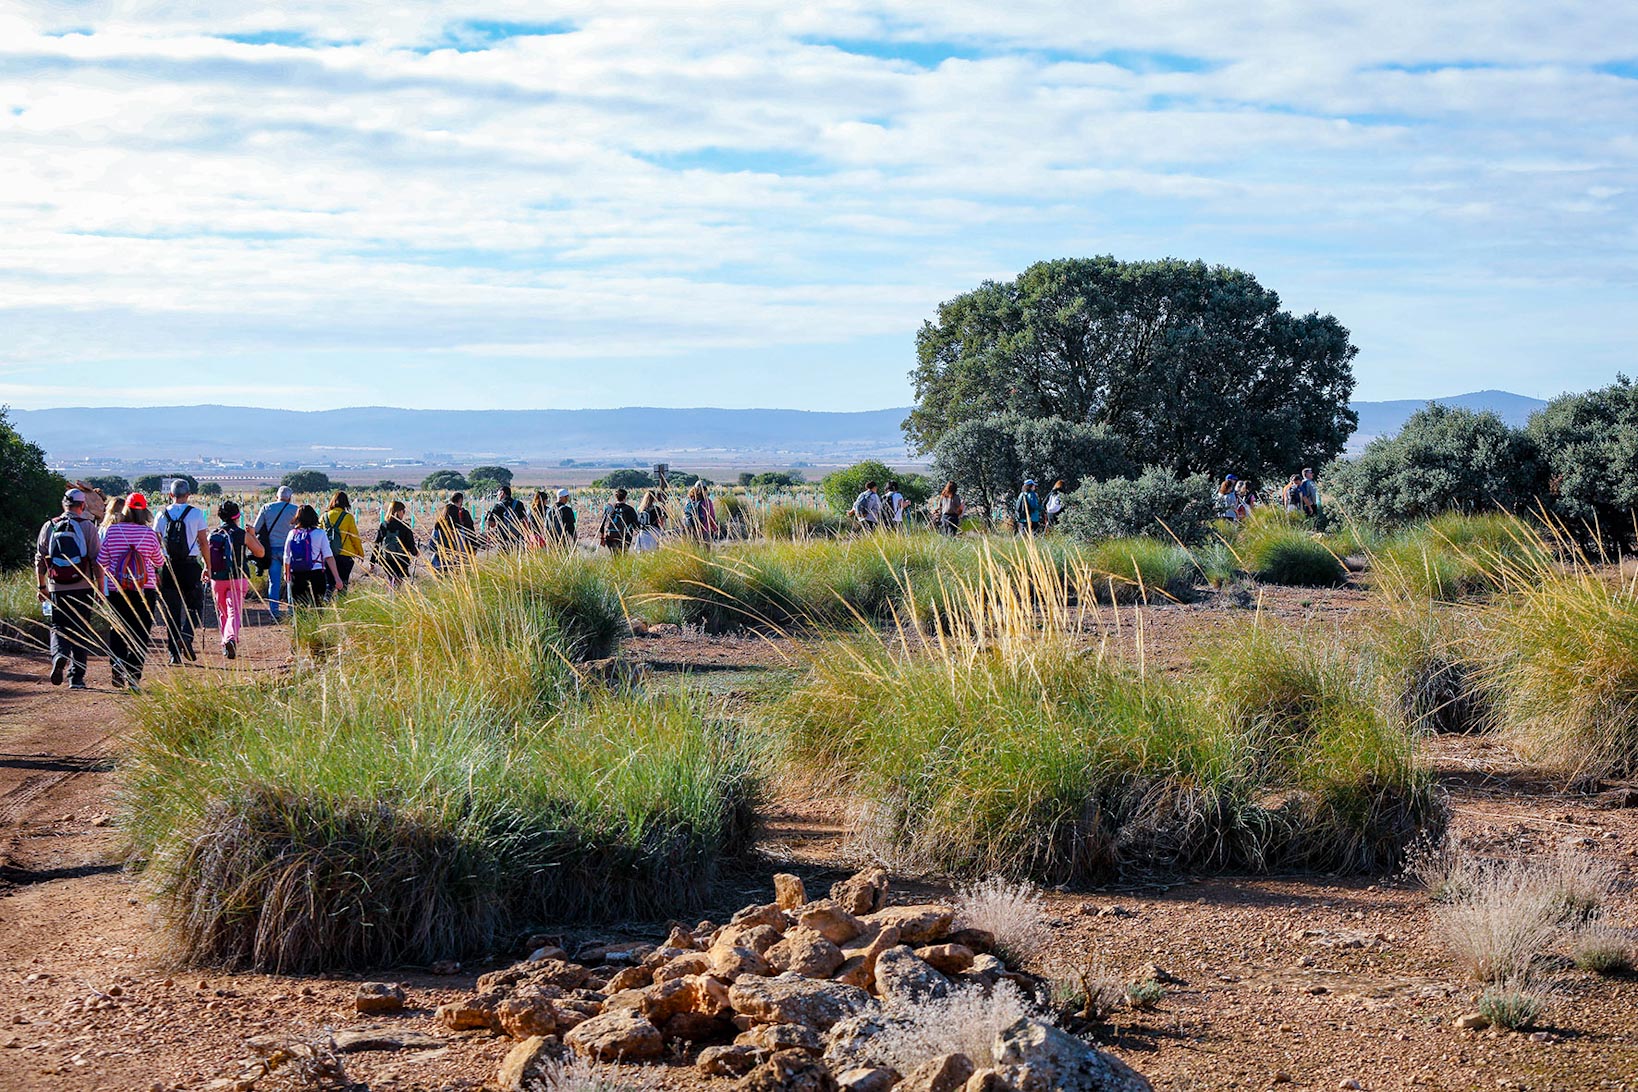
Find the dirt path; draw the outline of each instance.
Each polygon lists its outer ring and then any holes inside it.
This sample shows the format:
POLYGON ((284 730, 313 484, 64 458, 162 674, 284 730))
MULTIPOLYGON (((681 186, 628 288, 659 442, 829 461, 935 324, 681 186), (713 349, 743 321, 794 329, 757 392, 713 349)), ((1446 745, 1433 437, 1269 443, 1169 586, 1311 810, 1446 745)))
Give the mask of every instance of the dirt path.
MULTIPOLYGON (((1362 1089, 1638 1089, 1638 979, 1602 979, 1564 966, 1554 973, 1555 1003, 1542 1035, 1460 1032, 1450 1020, 1471 1008, 1474 990, 1434 939, 1427 897, 1404 883, 1377 878, 1304 876, 1267 878, 1219 877, 1148 886, 1048 893, 1055 937, 1036 969, 1062 975, 1088 963, 1123 974, 1153 962, 1177 979, 1156 1011, 1118 1014, 1105 1041, 1164 1090, 1336 1088, 1355 1080, 1362 1089)), ((367 1022, 350 1010, 356 977, 305 978, 184 971, 168 963, 140 884, 120 867, 114 772, 129 700, 107 688, 106 666, 93 665, 89 692, 50 688, 39 656, 0 654, 0 1089, 124 1090, 229 1088, 239 1072, 246 1037, 267 1032, 304 1036, 367 1022)), ((1456 831, 1487 855, 1537 856, 1566 847, 1619 864, 1625 888, 1612 910, 1619 924, 1637 928, 1638 809, 1606 811, 1526 775, 1506 752, 1482 739, 1446 737, 1433 741, 1429 754, 1450 797, 1456 831)), ((491 1076, 509 1044, 486 1036, 449 1036, 434 1025, 432 1009, 467 992, 477 973, 517 953, 501 953, 447 976, 412 967, 383 970, 375 976, 407 984, 413 1008, 390 1027, 436 1037, 398 1049, 348 1054, 347 1071, 373 1089, 475 1089, 491 1076)), ((721 900, 728 908, 765 895, 768 871, 790 867, 822 885, 842 872, 842 804, 784 800, 767 812, 762 861, 725 879, 721 900)), ((669 634, 632 642, 635 655, 657 665, 682 660, 717 669, 766 669, 784 659, 756 641, 717 641, 669 634)), ((250 629, 242 658, 228 666, 210 651, 201 670, 267 671, 286 659, 285 630, 250 629)), ((1189 610, 1156 616, 1149 636, 1190 625, 1241 624, 1246 612, 1189 610)), ((728 1087, 673 1067, 664 1083, 677 1088, 728 1087)), ((1346 609, 1347 604, 1290 602, 1293 615, 1346 609)), ((900 889, 943 896, 948 888, 906 882, 900 889)))

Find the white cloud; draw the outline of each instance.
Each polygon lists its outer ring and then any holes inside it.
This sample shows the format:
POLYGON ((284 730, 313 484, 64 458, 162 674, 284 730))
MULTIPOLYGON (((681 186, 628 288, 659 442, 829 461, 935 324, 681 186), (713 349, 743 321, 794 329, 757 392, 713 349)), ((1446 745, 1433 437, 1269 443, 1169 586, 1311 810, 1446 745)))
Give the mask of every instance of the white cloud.
MULTIPOLYGON (((772 2, 368 5, 310 0, 225 12, 213 4, 22 3, 0 16, 0 365, 71 361, 95 383, 116 383, 102 363, 136 354, 181 362, 237 352, 465 352, 499 375, 507 361, 647 360, 684 352, 819 344, 910 333, 939 299, 1067 247, 1141 257, 1174 254, 1245 263, 1296 305, 1318 306, 1315 271, 1325 270, 1324 303, 1348 323, 1351 299, 1371 318, 1353 324, 1369 394, 1373 346, 1387 346, 1382 375, 1403 367, 1408 340, 1379 301, 1430 279, 1486 290, 1500 314, 1517 295, 1573 275, 1595 296, 1620 294, 1638 272, 1631 251, 1638 81, 1599 70, 1638 40, 1638 10, 1521 3, 1270 5, 1256 12, 1195 2, 1117 2, 1080 15, 1058 3, 846 3, 804 7, 772 2), (565 23, 572 33, 505 35, 490 23, 565 23)), ((847 385, 865 383, 898 403, 909 358, 838 360, 837 404, 856 404, 847 385)), ((791 387, 777 369, 725 365, 721 381, 763 384, 772 402, 791 387)), ((1623 334, 1614 320, 1575 332, 1587 347, 1623 334)), ((1459 363, 1480 374, 1490 350, 1459 363)))

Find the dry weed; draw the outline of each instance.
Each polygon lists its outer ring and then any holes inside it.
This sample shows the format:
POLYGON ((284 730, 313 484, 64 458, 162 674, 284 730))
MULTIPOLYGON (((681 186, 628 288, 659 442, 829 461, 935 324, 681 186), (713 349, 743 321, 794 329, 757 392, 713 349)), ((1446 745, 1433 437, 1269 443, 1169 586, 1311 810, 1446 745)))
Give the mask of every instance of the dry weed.
POLYGON ((1535 960, 1556 938, 1562 912, 1550 884, 1544 882, 1541 872, 1528 866, 1508 865, 1481 869, 1474 885, 1465 896, 1437 908, 1436 920, 1443 939, 1464 968, 1482 982, 1528 981, 1535 960))
POLYGON ((987 993, 978 987, 954 991, 944 998, 928 999, 895 1011, 894 1016, 882 1032, 867 1041, 855 1063, 890 1067, 900 1073, 908 1073, 925 1061, 951 1053, 966 1054, 979 1068, 994 1065, 993 1046, 999 1033, 1023 1017, 1038 1015, 1012 983, 1003 981, 987 993))
POLYGON ((957 900, 957 922, 959 927, 979 929, 994 935, 997 954, 1011 966, 1020 966, 1039 953, 1048 937, 1044 899, 1033 885, 1022 881, 1012 882, 999 877, 991 877, 959 889, 957 900))
POLYGON ((1601 923, 1592 923, 1577 931, 1571 945, 1571 957, 1577 967, 1603 975, 1628 974, 1634 969, 1634 946, 1632 938, 1626 931, 1601 923))

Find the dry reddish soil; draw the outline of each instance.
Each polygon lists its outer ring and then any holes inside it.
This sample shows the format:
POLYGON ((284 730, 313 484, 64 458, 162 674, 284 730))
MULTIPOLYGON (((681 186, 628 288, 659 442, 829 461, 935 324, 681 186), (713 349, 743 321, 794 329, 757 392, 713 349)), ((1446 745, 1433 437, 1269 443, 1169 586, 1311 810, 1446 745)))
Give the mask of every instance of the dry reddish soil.
MULTIPOLYGON (((1476 990, 1435 941, 1427 896, 1396 877, 1303 876, 1176 878, 1125 887, 1048 892, 1055 939, 1036 971, 1060 975, 1090 962, 1123 975, 1153 963, 1177 980, 1154 1011, 1118 1013, 1103 1035, 1104 1044, 1167 1090, 1359 1087, 1365 1089, 1638 1089, 1638 978, 1606 979, 1566 967, 1555 974, 1553 1009, 1537 1034, 1457 1031, 1451 1019, 1470 1010, 1476 990)), ((128 698, 107 688, 106 665, 93 665, 90 690, 75 694, 49 687, 41 654, 0 652, 0 1089, 193 1089, 231 1087, 252 1034, 304 1036, 374 1023, 433 1037, 418 1046, 347 1054, 347 1073, 373 1090, 481 1088, 509 1047, 505 1040, 443 1032, 432 1020, 432 1009, 467 992, 477 974, 523 954, 504 951, 441 976, 419 967, 383 968, 368 977, 405 984, 412 1008, 396 1018, 360 1018, 350 1007, 358 976, 279 977, 179 967, 170 960, 138 875, 123 868, 118 820, 118 764, 128 698)), ((1449 797, 1456 833, 1487 856, 1533 856, 1565 846, 1619 863, 1623 885, 1610 913, 1617 924, 1638 928, 1638 810, 1598 810, 1586 796, 1564 794, 1483 738, 1446 737, 1433 740, 1428 754, 1449 797)), ((1360 591, 1268 592, 1261 603, 1231 596, 1122 614, 1102 622, 1114 638, 1164 670, 1186 661, 1185 643, 1220 626, 1245 625, 1256 607, 1283 620, 1346 626, 1370 609, 1360 591)), ((768 873, 789 868, 817 887, 846 874, 845 803, 788 797, 767 808, 759 859, 730 868, 706 917, 771 897, 768 873)), ((702 683, 787 662, 791 643, 757 638, 711 638, 669 630, 633 640, 627 654, 658 672, 691 666, 702 683)), ((205 633, 203 663, 176 671, 271 671, 288 658, 286 630, 259 625, 248 630, 240 660, 227 665, 205 633)), ((661 936, 665 922, 573 931, 563 940, 661 936)), ((669 1087, 722 1087, 679 1065, 666 1071, 669 1087)), ((949 889, 904 878, 897 887, 905 896, 945 895, 949 889)))

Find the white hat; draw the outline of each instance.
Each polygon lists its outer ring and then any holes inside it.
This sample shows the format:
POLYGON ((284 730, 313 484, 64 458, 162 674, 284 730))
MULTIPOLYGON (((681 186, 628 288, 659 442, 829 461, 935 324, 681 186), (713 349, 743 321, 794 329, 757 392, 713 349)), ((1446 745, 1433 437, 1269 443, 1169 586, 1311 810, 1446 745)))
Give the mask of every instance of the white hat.
POLYGON ((291 500, 293 495, 292 489, 287 486, 281 486, 278 491, 277 496, 280 501, 287 502, 291 500))
POLYGON ((83 504, 86 500, 85 494, 79 488, 70 488, 63 494, 63 502, 67 505, 83 504))
POLYGON ((559 500, 570 498, 570 492, 566 489, 560 488, 557 492, 557 496, 559 500))

